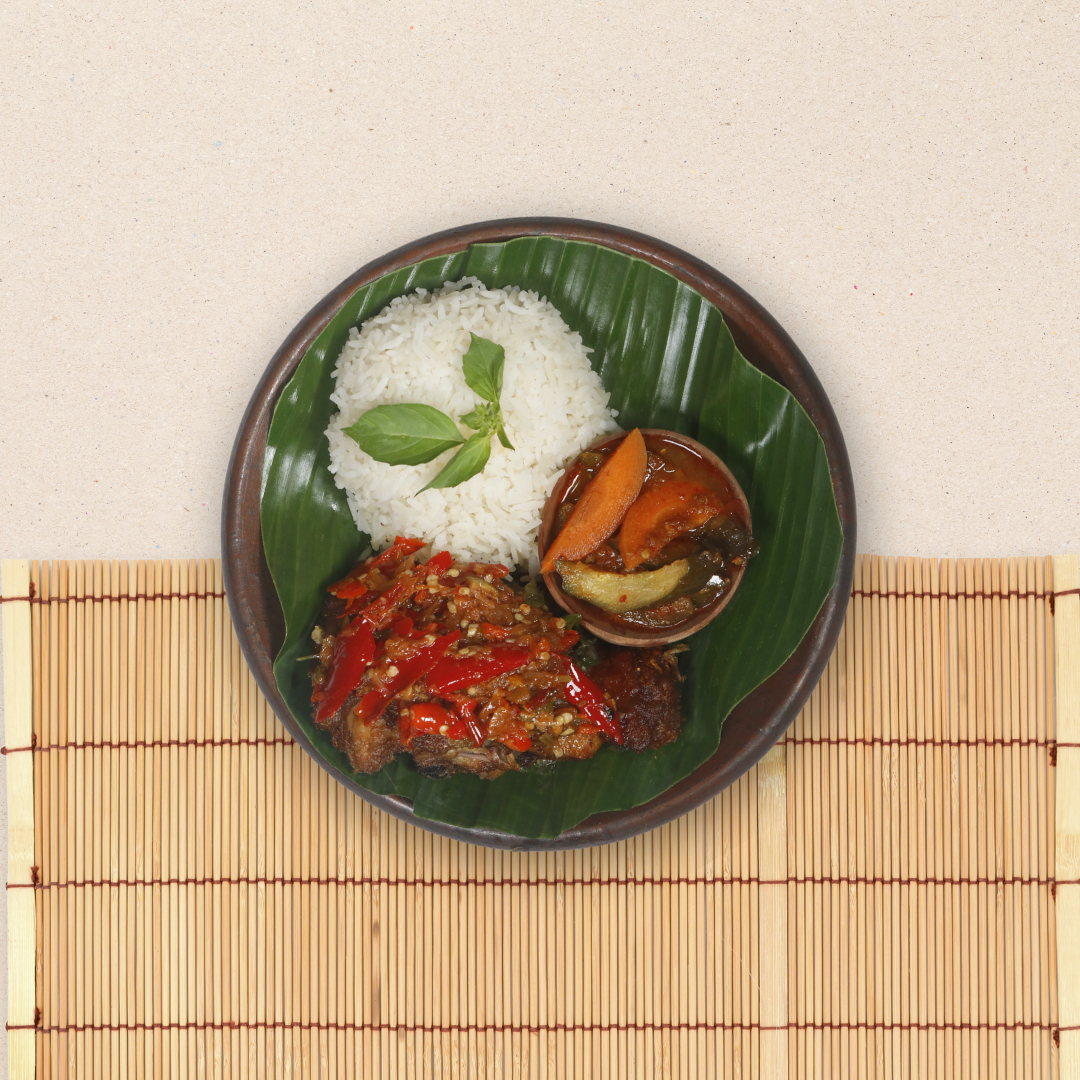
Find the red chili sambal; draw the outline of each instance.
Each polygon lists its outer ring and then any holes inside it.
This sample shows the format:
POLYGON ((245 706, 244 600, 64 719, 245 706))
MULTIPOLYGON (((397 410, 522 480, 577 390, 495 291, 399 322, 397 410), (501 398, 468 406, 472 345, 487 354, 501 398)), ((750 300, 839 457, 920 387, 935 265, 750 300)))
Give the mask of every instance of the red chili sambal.
POLYGON ((538 763, 592 757, 606 742, 641 749, 671 741, 681 728, 675 651, 625 649, 643 662, 633 665, 648 685, 636 696, 625 695, 625 673, 612 652, 580 654, 578 632, 544 608, 539 590, 526 591, 510 577, 504 565, 456 561, 446 551, 426 555, 421 541, 399 538, 389 550, 363 562, 328 590, 330 595, 312 635, 319 650, 311 665, 315 722, 328 730, 358 772, 377 772, 402 752, 410 752, 421 772, 433 778, 465 771, 489 778, 538 763), (632 736, 624 737, 624 721, 632 736))

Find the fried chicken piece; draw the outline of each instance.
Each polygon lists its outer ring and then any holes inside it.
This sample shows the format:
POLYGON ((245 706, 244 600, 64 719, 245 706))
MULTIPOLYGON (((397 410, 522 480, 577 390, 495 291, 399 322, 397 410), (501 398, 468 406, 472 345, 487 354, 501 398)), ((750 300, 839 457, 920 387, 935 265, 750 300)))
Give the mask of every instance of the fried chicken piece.
POLYGON ((360 700, 360 694, 354 692, 346 701, 341 710, 326 726, 330 733, 335 747, 347 754, 354 770, 369 773, 376 772, 388 764, 402 751, 397 724, 397 708, 396 703, 382 716, 369 725, 358 720, 354 707, 360 700))
POLYGON ((424 777, 440 779, 459 771, 471 772, 485 779, 494 779, 507 770, 518 770, 519 766, 513 754, 498 742, 479 747, 462 742, 452 742, 441 735, 424 733, 413 736, 410 749, 418 769, 424 777))

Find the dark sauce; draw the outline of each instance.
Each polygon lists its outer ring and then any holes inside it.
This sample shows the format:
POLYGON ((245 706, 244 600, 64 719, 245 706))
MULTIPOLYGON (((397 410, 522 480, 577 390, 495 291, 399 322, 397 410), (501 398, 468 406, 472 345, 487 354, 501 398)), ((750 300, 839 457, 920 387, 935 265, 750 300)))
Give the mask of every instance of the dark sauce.
MULTIPOLYGON (((687 480, 703 485, 717 494, 724 508, 700 527, 676 537, 651 559, 642 563, 638 569, 647 572, 681 559, 688 559, 689 570, 676 589, 656 605, 616 615, 608 613, 613 620, 637 627, 662 627, 678 624, 725 595, 731 586, 734 575, 761 549, 748 529, 739 497, 724 474, 689 447, 663 435, 644 434, 648 465, 642 490, 667 480, 687 480)), ((586 487, 617 446, 617 442, 610 447, 583 451, 572 465, 571 477, 556 518, 556 532, 564 526, 586 487)), ((607 572, 625 573, 617 533, 581 561, 607 572)))

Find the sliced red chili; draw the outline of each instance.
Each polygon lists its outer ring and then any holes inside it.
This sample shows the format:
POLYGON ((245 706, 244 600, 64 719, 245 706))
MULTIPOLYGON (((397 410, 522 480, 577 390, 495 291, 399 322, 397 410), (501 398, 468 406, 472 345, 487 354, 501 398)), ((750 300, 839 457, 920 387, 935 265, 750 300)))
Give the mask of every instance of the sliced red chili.
POLYGON ((406 617, 392 624, 391 631, 393 635, 411 640, 421 640, 437 628, 430 625, 426 628, 416 628, 412 617, 406 617))
POLYGON ((528 647, 515 645, 495 645, 478 656, 444 658, 428 673, 427 684, 431 692, 443 695, 449 691, 461 689, 481 683, 497 676, 519 669, 529 662, 531 651, 528 647))
MULTIPOLYGON (((430 572, 440 574, 449 566, 452 560, 449 552, 441 552, 415 570, 402 574, 396 582, 382 594, 372 600, 360 613, 360 618, 374 629, 381 629, 389 625, 398 609, 409 600, 418 580, 422 580, 430 572)), ((416 541, 407 541, 407 545, 414 545, 416 541)), ((349 608, 350 614, 354 602, 350 602, 349 608)))
POLYGON ((324 722, 337 713, 347 697, 360 683, 375 654, 375 642, 371 628, 363 623, 355 622, 339 634, 334 643, 329 676, 321 691, 321 698, 312 700, 316 703, 315 719, 318 724, 324 722))
POLYGON ((352 599, 362 597, 369 591, 367 586, 361 581, 357 579, 344 580, 334 585, 330 586, 329 591, 341 599, 352 599))
POLYGON ((563 662, 570 676, 570 680, 563 689, 568 700, 573 703, 586 718, 597 724, 606 735, 618 744, 623 744, 623 736, 617 711, 609 705, 602 689, 584 674, 576 664, 568 658, 563 658, 563 662))
POLYGON ((383 568, 395 565, 414 552, 425 546, 425 542, 421 540, 396 536, 394 544, 379 555, 370 563, 371 567, 383 568))
POLYGON ((424 564, 423 569, 427 575, 440 575, 444 573, 451 567, 453 560, 451 554, 445 550, 436 554, 424 564))
POLYGON ((480 625, 480 631, 484 638, 490 641, 503 641, 510 637, 514 631, 515 627, 503 627, 483 621, 480 625))
POLYGON ((530 749, 532 745, 531 737, 523 730, 512 730, 499 735, 496 740, 513 749, 519 751, 526 751, 530 749))
POLYGON ((342 616, 350 616, 354 615, 358 612, 365 606, 362 597, 359 596, 348 599, 342 616))
POLYGON ((465 724, 470 736, 477 746, 482 746, 486 735, 486 725, 482 725, 476 718, 475 714, 479 703, 476 699, 465 695, 449 694, 446 699, 452 701, 461 720, 465 724))
POLYGON ((436 702, 411 703, 402 709, 399 731, 406 722, 408 726, 408 742, 417 733, 441 734, 452 740, 459 740, 465 738, 468 732, 466 723, 436 702))
POLYGON ((374 629, 380 629, 388 625, 395 615, 399 607, 406 601, 410 594, 412 583, 412 574, 405 576, 373 601, 360 613, 359 618, 374 629))
POLYGON ((439 661, 449 646, 460 637, 460 630, 454 630, 444 636, 437 638, 435 642, 418 650, 414 656, 398 665, 398 673, 377 690, 372 690, 361 699, 357 715, 364 723, 369 724, 382 714, 387 705, 397 694, 428 673, 439 661))

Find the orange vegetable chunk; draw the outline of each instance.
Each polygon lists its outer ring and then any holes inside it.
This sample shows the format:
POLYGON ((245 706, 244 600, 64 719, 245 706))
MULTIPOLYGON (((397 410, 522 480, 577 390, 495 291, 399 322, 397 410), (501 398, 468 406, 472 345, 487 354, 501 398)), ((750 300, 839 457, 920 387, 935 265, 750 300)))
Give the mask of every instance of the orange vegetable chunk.
POLYGON ((615 532, 630 506, 638 496, 646 474, 647 452, 640 430, 634 428, 622 441, 587 486, 566 523, 544 556, 542 568, 544 573, 552 572, 556 558, 576 562, 596 550, 600 544, 615 532))
POLYGON ((619 539, 620 550, 625 567, 629 570, 654 557, 671 541, 686 532, 699 527, 722 510, 725 504, 718 494, 705 486, 691 481, 674 479, 650 485, 630 507, 626 513, 619 539))

